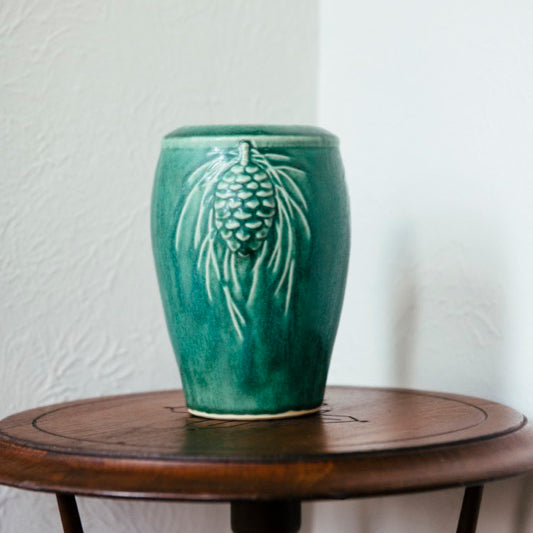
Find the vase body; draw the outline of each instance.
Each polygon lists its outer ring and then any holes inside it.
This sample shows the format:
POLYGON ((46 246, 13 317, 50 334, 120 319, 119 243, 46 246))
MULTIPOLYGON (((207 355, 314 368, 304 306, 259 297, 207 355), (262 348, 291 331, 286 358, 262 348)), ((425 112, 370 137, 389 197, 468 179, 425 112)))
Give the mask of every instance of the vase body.
POLYGON ((152 242, 161 293, 169 332, 179 366, 188 409, 194 414, 218 418, 270 418, 306 414, 321 407, 330 358, 342 306, 349 253, 349 208, 337 138, 323 129, 299 126, 197 126, 181 128, 164 137, 155 180, 152 201, 152 242))

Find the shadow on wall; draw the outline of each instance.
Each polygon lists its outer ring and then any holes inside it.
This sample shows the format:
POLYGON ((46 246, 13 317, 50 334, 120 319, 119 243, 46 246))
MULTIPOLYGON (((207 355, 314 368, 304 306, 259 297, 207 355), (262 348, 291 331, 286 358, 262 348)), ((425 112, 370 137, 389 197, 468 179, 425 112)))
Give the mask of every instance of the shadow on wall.
POLYGON ((418 269, 413 230, 405 227, 398 231, 391 245, 392 250, 390 269, 390 289, 389 300, 391 319, 390 329, 391 341, 391 362, 392 380, 396 386, 408 387, 411 383, 411 377, 413 373, 414 357, 416 347, 415 338, 418 323, 419 291, 418 269))
POLYGON ((504 349, 505 341, 505 249, 494 225, 478 216, 447 213, 441 216, 429 214, 404 223, 391 234, 388 258, 389 292, 387 305, 389 310, 390 367, 393 373, 390 381, 395 385, 430 389, 482 396, 497 400, 502 398, 504 389, 505 367, 504 349))

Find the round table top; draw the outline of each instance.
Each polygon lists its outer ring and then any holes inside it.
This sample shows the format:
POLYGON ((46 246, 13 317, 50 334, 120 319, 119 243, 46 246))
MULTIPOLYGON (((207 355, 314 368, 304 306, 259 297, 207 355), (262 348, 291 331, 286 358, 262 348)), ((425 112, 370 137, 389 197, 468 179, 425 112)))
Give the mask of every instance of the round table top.
POLYGON ((225 421, 204 419, 188 415, 182 391, 162 391, 82 400, 38 408, 9 416, 0 422, 0 483, 27 489, 117 497, 182 500, 307 499, 341 498, 424 490, 479 483, 522 473, 533 468, 533 434, 524 416, 512 409, 497 403, 471 397, 403 389, 329 387, 321 413, 304 417, 269 421, 225 421))

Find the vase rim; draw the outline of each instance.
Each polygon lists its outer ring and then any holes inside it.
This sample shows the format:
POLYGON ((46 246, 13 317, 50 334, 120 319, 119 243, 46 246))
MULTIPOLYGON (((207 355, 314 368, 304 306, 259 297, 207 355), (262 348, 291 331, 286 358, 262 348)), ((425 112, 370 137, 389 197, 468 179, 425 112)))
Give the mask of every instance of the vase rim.
POLYGON ((233 144, 237 142, 249 140, 262 146, 284 146, 325 147, 338 146, 338 137, 323 128, 314 126, 298 125, 250 124, 214 124, 212 125, 197 125, 183 126, 172 131, 163 138, 163 147, 176 147, 184 145, 221 144, 233 144))

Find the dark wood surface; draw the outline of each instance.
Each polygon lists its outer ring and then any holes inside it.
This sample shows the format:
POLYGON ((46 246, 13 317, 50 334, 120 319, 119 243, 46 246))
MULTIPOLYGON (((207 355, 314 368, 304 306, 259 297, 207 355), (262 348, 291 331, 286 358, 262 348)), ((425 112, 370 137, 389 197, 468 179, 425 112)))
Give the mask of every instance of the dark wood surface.
POLYGON ((231 523, 232 531, 236 533, 295 533, 299 531, 301 523, 301 505, 299 501, 236 501, 231 503, 231 523))
POLYGON ((64 533, 83 533, 83 529, 74 494, 64 494, 58 493, 56 496, 61 520, 64 533))
POLYGON ((520 413, 499 404, 471 397, 407 390, 330 387, 320 414, 294 419, 255 422, 210 420, 189 416, 181 391, 164 391, 84 400, 35 409, 11 416, 0 422, 0 483, 28 489, 118 497, 184 500, 264 500, 341 498, 424 490, 479 483, 526 472, 533 468, 533 433, 520 413))
POLYGON ((474 533, 476 530, 483 491, 483 486, 473 486, 466 489, 462 504, 459 521, 456 533, 474 533))

